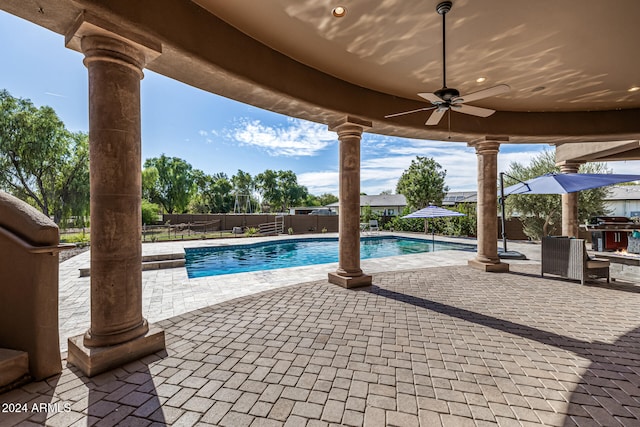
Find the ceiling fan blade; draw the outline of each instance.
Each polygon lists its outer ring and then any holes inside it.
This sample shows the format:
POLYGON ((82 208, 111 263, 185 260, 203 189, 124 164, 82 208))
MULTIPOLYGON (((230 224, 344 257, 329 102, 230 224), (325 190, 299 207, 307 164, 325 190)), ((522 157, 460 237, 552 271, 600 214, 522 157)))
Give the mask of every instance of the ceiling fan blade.
POLYGON ((433 93, 418 93, 417 95, 433 103, 442 102, 442 99, 435 94, 433 93))
POLYGON ((455 111, 476 116, 481 117, 487 117, 495 113, 495 110, 467 105, 465 104, 459 104, 452 107, 456 110, 455 111))
POLYGON ((439 108, 432 113, 426 122, 425 125, 437 125, 440 121, 444 115, 447 110, 446 108, 439 108))
POLYGON ((426 107, 414 110, 407 111, 398 113, 396 113, 384 116, 386 118, 390 118, 408 114, 429 110, 436 108, 438 107, 436 106, 429 106, 431 107, 426 107))
POLYGON ((456 98, 456 100, 463 98, 463 102, 470 102, 497 95, 510 91, 510 86, 503 84, 499 85, 485 89, 469 94, 456 98))

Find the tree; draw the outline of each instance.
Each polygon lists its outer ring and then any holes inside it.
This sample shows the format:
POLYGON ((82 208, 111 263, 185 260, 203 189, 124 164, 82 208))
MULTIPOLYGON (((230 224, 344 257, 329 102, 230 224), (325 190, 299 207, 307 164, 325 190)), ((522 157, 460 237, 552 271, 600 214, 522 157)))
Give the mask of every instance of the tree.
POLYGON ((238 209, 241 211, 247 212, 247 204, 253 204, 255 201, 253 197, 253 192, 255 188, 255 183, 253 178, 250 174, 239 169, 236 174, 232 176, 231 181, 233 194, 234 192, 235 199, 238 203, 238 209))
MULTIPOLYGON (((404 195, 409 206, 415 209, 420 209, 425 207, 432 203, 437 205, 441 204, 445 194, 449 189, 445 184, 446 170, 442 170, 442 166, 432 158, 418 156, 411 163, 408 169, 404 171, 399 180, 397 185, 396 192, 404 195)), ((426 217, 424 220, 424 232, 427 233, 428 223, 426 217)))
POLYGON ((213 175, 209 175, 200 170, 194 170, 194 181, 196 189, 196 193, 192 200, 190 207, 190 211, 201 213, 225 213, 230 211, 233 206, 233 198, 231 195, 232 184, 224 173, 218 173, 213 175))
POLYGON ((326 206, 335 203, 339 201, 338 197, 330 193, 325 193, 318 196, 310 194, 308 194, 301 204, 308 207, 321 206, 326 206))
POLYGON ((184 160, 176 157, 169 158, 163 154, 158 158, 151 158, 146 160, 144 164, 143 177, 143 194, 147 194, 151 202, 161 205, 167 213, 185 213, 194 191, 194 180, 192 166, 184 160), (152 168, 156 171, 150 170, 146 170, 152 168))
POLYGON ((89 216, 90 196, 89 153, 89 148, 88 135, 80 132, 71 134, 70 154, 62 166, 61 171, 61 177, 59 187, 59 203, 54 203, 54 219, 66 219, 72 216, 80 217, 83 227, 85 217, 89 216))
POLYGON ((278 184, 282 197, 280 206, 282 211, 284 211, 288 208, 298 205, 307 197, 308 193, 307 188, 298 184, 297 177, 293 171, 290 170, 286 171, 279 171, 278 176, 278 184))
POLYGON ((278 183, 278 172, 268 169, 263 172, 256 175, 255 181, 255 185, 262 198, 262 204, 266 207, 273 207, 281 205, 282 195, 278 183))
MULTIPOLYGON (((524 233, 533 240, 539 240, 543 237, 559 232, 562 215, 561 195, 511 195, 505 199, 505 208, 507 216, 512 216, 515 212, 520 215, 524 233)), ((560 169, 555 163, 555 154, 551 151, 544 151, 532 159, 528 166, 515 162, 511 163, 505 177, 505 186, 516 184, 516 180, 509 178, 510 176, 520 181, 525 181, 547 173, 559 173, 560 169)), ((602 187, 591 190, 578 192, 578 221, 582 222, 593 216, 602 215, 606 213, 604 200, 608 193, 607 187, 602 187)), ((604 163, 590 163, 580 166, 579 173, 611 173, 604 163)))
POLYGON ((52 108, 45 106, 36 108, 29 99, 15 98, 3 89, 0 93, 0 168, 3 172, 0 176, 0 187, 8 192, 38 208, 47 216, 53 216, 55 222, 59 224, 63 218, 73 215, 83 215, 88 212, 89 200, 89 176, 88 139, 85 133, 73 133, 67 130, 52 108))
POLYGON ((158 214, 160 207, 156 204, 152 203, 145 199, 143 199, 141 205, 142 223, 145 225, 153 225, 158 219, 158 214))
POLYGON ((280 211, 285 211, 286 209, 304 202, 309 194, 307 188, 298 184, 297 177, 293 171, 279 171, 267 170, 257 175, 255 180, 256 186, 263 198, 263 203, 267 205, 272 209, 276 209, 280 211))
POLYGON ((411 163, 409 167, 401 176, 397 184, 396 193, 404 195, 407 201, 408 205, 415 209, 420 209, 425 207, 432 203, 437 205, 441 204, 445 194, 449 189, 445 184, 446 170, 442 170, 442 166, 432 158, 418 156, 411 163))
POLYGON ((335 203, 339 201, 338 197, 330 193, 324 193, 317 197, 319 202, 321 206, 326 206, 330 204, 335 203))
POLYGON ((212 191, 215 196, 214 201, 211 206, 211 212, 218 213, 223 213, 230 212, 233 207, 233 198, 231 194, 232 189, 232 185, 228 178, 223 174, 225 176, 214 177, 215 180, 212 187, 212 191))

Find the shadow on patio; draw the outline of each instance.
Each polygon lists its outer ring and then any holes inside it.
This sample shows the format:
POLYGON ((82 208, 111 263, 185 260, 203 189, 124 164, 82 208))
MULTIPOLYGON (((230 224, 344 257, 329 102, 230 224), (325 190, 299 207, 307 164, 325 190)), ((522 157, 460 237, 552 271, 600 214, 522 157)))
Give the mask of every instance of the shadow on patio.
MULTIPOLYGON (((593 420, 604 425, 638 425, 640 413, 639 340, 640 295, 611 288, 536 278, 536 265, 512 265, 516 273, 504 274, 481 273, 466 267, 443 267, 374 274, 374 286, 356 291, 343 289, 320 281, 244 297, 160 322, 167 335, 167 355, 154 355, 89 380, 67 367, 56 383, 35 383, 1 396, 1 402, 31 402, 43 398, 70 404, 72 412, 49 415, 50 425, 88 424, 111 425, 124 418, 127 425, 285 425, 446 425, 585 425, 593 420)), ((43 422, 42 414, 11 414, 8 426, 24 420, 43 422)))

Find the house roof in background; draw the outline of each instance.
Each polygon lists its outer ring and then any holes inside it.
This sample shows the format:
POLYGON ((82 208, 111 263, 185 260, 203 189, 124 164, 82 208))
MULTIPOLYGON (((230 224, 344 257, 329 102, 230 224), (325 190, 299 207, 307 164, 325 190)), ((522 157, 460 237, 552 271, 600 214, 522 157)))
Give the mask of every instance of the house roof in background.
MULTIPOLYGON (((360 206, 364 206, 368 205, 372 207, 395 206, 406 206, 407 204, 405 196, 400 194, 393 194, 389 195, 360 195, 360 206)), ((449 206, 460 203, 477 203, 477 191, 461 191, 459 192, 447 192, 441 204, 449 206)), ((325 206, 330 207, 339 207, 339 201, 325 206)))
MULTIPOLYGON (((360 206, 382 207, 391 206, 403 207, 407 204, 405 196, 400 194, 384 194, 380 195, 360 195, 360 206)), ((330 207, 339 207, 339 201, 325 206, 330 207)))
POLYGON ((604 200, 640 200, 640 185, 624 185, 622 186, 613 186, 609 188, 610 191, 608 196, 604 200))
POLYGON ((361 206, 371 205, 372 207, 377 206, 406 206, 407 202, 405 196, 401 194, 384 194, 380 195, 360 195, 360 202, 361 206))
POLYGON ((458 192, 447 192, 443 200, 442 204, 448 206, 454 205, 460 203, 477 203, 477 191, 460 191, 458 192))

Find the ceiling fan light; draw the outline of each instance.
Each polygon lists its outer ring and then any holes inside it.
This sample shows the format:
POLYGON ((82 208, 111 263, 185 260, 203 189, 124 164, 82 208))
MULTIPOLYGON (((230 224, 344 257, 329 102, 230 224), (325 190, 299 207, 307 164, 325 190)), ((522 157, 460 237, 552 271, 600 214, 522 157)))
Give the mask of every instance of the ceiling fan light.
POLYGON ((345 7, 341 6, 336 6, 332 11, 332 15, 337 18, 340 18, 345 16, 347 12, 347 10, 345 7))

